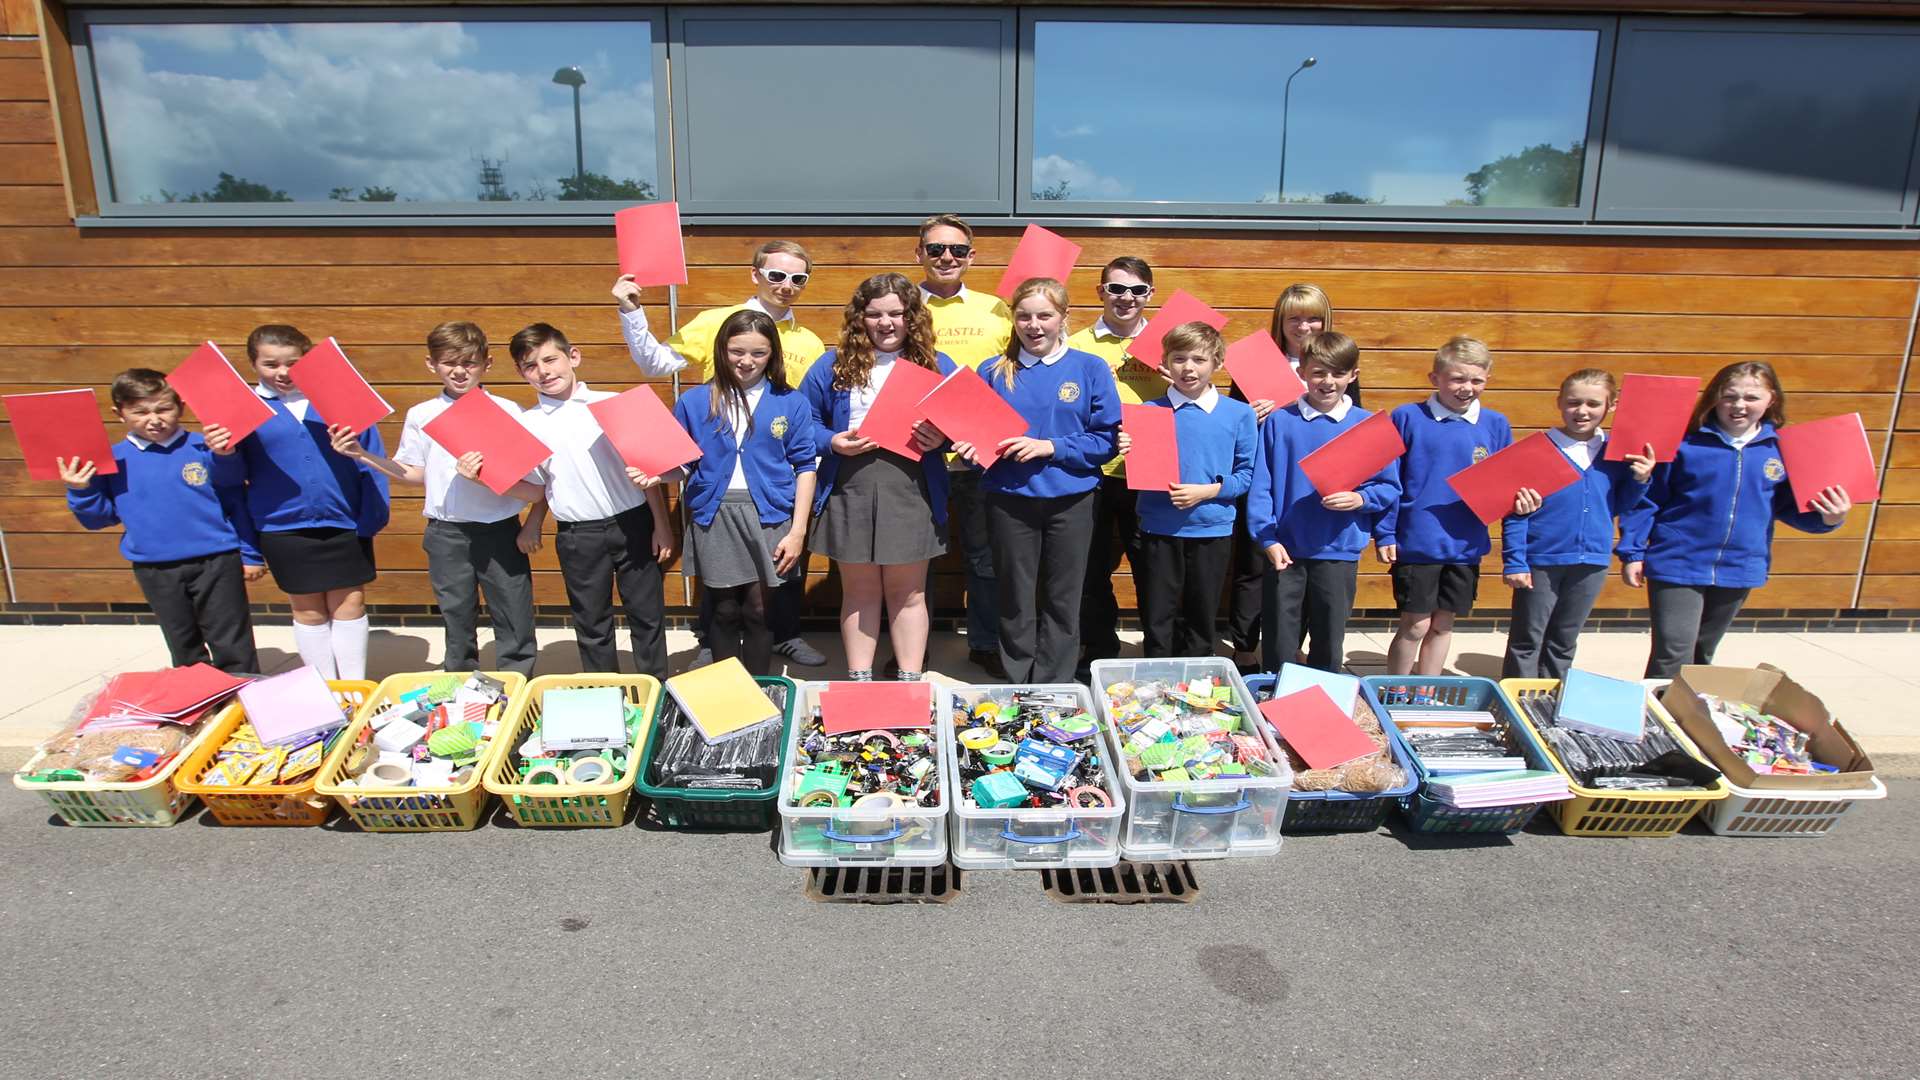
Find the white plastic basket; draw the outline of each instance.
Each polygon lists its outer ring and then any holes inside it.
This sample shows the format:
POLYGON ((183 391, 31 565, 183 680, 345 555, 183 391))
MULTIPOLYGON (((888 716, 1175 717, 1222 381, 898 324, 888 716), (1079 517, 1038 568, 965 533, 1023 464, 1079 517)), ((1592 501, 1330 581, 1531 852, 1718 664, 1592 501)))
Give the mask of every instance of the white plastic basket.
POLYGON ((1121 857, 1139 862, 1266 856, 1276 854, 1282 843, 1281 826, 1293 777, 1285 754, 1274 741, 1270 726, 1260 720, 1255 700, 1232 663, 1219 657, 1134 660, 1097 660, 1091 666, 1091 680, 1102 726, 1127 805, 1121 841, 1121 857), (1242 711, 1244 732, 1258 734, 1280 772, 1273 777, 1164 783, 1136 781, 1124 764, 1125 754, 1108 705, 1105 687, 1120 681, 1182 682, 1204 677, 1226 680, 1233 687, 1236 704, 1242 711))
POLYGON ((1826 835, 1856 803, 1886 798, 1888 789, 1875 777, 1867 789, 1800 790, 1748 789, 1727 782, 1730 797, 1708 805, 1704 817, 1707 827, 1717 835, 1751 837, 1817 837, 1826 835))
POLYGON ((960 785, 957 740, 952 718, 956 707, 970 709, 984 699, 1007 704, 1016 690, 1074 694, 1090 715, 1096 710, 1087 687, 1075 684, 963 686, 952 689, 939 719, 941 761, 953 802, 951 828, 952 862, 969 870, 1073 868, 1105 868, 1117 865, 1120 857, 1120 830, 1126 802, 1116 779, 1115 761, 1104 739, 1097 741, 1103 772, 1101 787, 1112 801, 1111 806, 1079 809, 989 808, 974 807, 960 785))
MULTIPOLYGON (((938 805, 905 812, 896 809, 802 808, 795 801, 799 773, 794 769, 801 737, 810 724, 825 683, 799 683, 800 696, 781 761, 780 788, 777 810, 782 824, 778 856, 783 865, 799 867, 928 866, 946 863, 949 851, 947 821, 951 798, 945 770, 939 768, 941 790, 938 805)), ((950 707, 947 691, 931 683, 936 717, 950 707)), ((936 763, 940 754, 950 752, 944 745, 949 736, 936 724, 929 729, 935 737, 936 763)))

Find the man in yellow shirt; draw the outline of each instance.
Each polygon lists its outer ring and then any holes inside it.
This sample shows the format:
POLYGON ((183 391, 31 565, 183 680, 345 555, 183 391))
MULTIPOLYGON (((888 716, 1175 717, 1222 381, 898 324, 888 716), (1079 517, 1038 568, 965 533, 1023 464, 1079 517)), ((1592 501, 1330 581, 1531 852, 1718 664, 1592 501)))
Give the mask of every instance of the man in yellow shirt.
MULTIPOLYGON (((653 336, 638 300, 640 289, 630 274, 619 277, 611 290, 620 307, 623 334, 633 361, 647 377, 665 377, 690 368, 704 383, 710 376, 716 333, 729 315, 744 309, 758 310, 774 320, 786 369, 794 383, 826 351, 819 336, 799 324, 792 310, 811 275, 811 258, 801 244, 777 239, 761 246, 754 255, 750 277, 756 293, 743 303, 701 312, 663 344, 653 336)), ((827 658, 800 636, 801 611, 804 601, 804 577, 772 590, 767 615, 775 653, 802 667, 824 666, 827 658)), ((703 645, 696 666, 711 662, 705 631, 711 617, 707 590, 703 590, 697 632, 703 645)))
MULTIPOLYGON (((956 363, 975 368, 1005 351, 1012 335, 1012 318, 1005 304, 997 296, 969 291, 962 282, 973 261, 973 230, 966 221, 949 213, 929 217, 920 227, 915 253, 923 271, 922 295, 932 319, 938 349, 956 363)), ((951 461, 950 518, 958 524, 966 568, 969 661, 999 678, 1006 678, 999 651, 995 574, 988 534, 985 499, 979 491, 979 471, 951 461)))

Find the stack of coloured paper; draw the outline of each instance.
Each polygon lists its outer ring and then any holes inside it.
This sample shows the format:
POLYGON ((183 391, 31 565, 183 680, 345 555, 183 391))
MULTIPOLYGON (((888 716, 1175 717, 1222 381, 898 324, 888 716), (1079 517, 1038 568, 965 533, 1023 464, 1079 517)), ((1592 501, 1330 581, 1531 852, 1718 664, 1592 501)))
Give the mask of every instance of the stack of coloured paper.
POLYGON ((150 729, 164 722, 187 726, 196 723, 208 708, 231 695, 247 682, 204 663, 161 671, 123 673, 112 678, 96 698, 87 717, 78 728, 83 732, 123 728, 150 729))
POLYGON ((262 745, 286 747, 306 745, 345 725, 346 719, 325 680, 314 668, 304 666, 279 675, 249 683, 239 690, 240 701, 262 745))
POLYGON ((1524 770, 1465 774, 1435 778, 1429 781, 1427 790, 1432 797, 1458 809, 1473 809, 1562 800, 1572 798, 1565 776, 1556 771, 1524 770))

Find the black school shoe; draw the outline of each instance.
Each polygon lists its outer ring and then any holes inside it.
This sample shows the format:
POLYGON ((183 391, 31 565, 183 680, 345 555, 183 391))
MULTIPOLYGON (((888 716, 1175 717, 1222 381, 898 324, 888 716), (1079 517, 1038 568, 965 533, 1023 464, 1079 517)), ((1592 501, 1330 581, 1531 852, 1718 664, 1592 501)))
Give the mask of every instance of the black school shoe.
POLYGON ((996 678, 1003 680, 1009 678, 999 653, 997 650, 969 650, 968 661, 996 678))

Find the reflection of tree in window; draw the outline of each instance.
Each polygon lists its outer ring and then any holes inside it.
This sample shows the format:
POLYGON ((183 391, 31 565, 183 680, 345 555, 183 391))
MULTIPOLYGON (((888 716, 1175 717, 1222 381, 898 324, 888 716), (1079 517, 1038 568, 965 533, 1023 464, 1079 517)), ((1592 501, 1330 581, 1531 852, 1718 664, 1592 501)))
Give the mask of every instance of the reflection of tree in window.
POLYGON ((354 201, 369 202, 393 202, 397 200, 397 192, 392 188, 376 186, 362 188, 360 194, 355 196, 352 191, 352 187, 333 187, 329 194, 330 200, 344 202, 354 201))
POLYGON ((293 201, 286 191, 271 188, 266 185, 235 176, 222 170, 213 188, 189 194, 162 189, 161 193, 164 203, 220 203, 287 202, 293 201))
POLYGON ((1501 157, 1464 176, 1471 206, 1576 206, 1578 202, 1585 143, 1576 140, 1564 151, 1544 142, 1501 157))
POLYGON ((1045 188, 1031 192, 1031 197, 1036 200, 1047 201, 1063 201, 1071 198, 1071 183, 1069 179, 1063 178, 1045 188))

